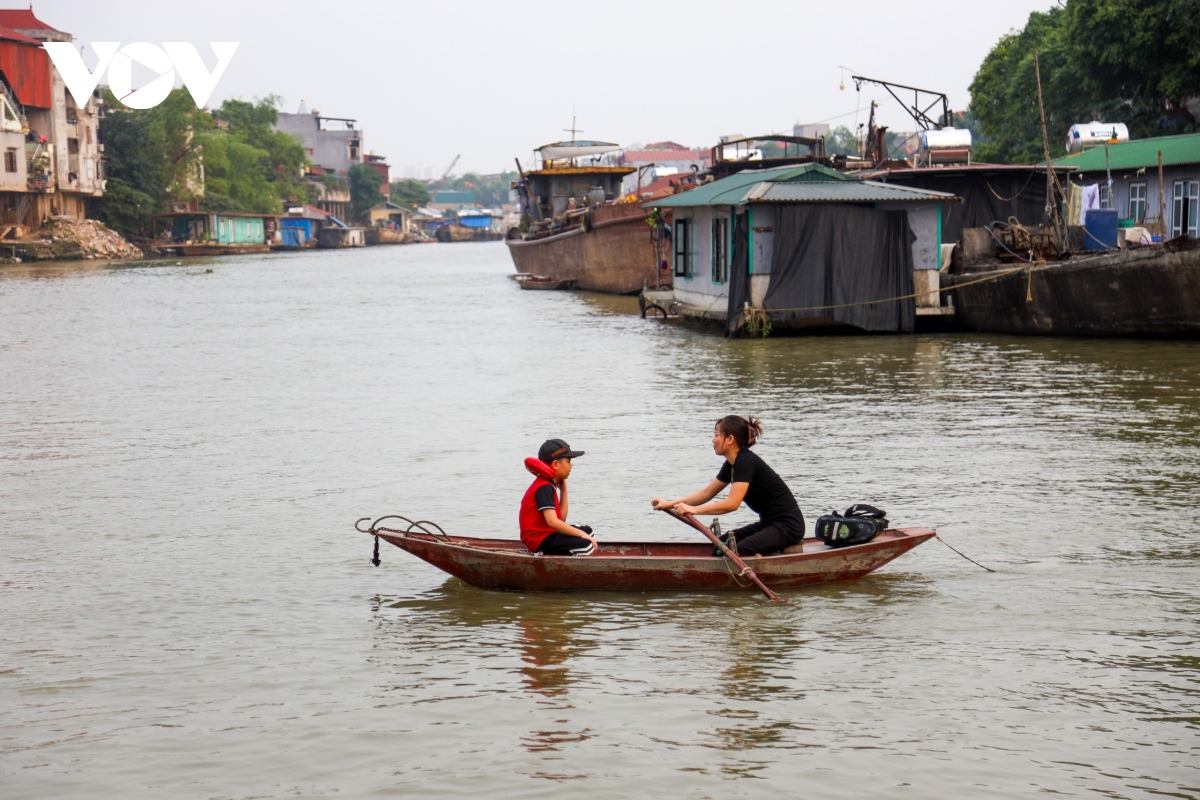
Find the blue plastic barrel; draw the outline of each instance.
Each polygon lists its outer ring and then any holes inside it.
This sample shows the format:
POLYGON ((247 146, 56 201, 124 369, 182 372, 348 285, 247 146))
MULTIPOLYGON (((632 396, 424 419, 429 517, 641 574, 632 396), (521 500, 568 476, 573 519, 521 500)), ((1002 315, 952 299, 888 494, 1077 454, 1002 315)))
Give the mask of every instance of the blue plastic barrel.
POLYGON ((1116 209, 1088 209, 1085 226, 1085 250, 1093 251, 1108 248, 1114 250, 1117 246, 1118 217, 1116 209))

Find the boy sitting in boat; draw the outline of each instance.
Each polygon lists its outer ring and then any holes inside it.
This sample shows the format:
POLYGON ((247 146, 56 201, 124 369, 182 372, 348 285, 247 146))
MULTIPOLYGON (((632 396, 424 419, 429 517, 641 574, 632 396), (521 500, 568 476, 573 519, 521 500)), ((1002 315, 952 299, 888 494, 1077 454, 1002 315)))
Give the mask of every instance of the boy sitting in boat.
POLYGON ((550 439, 543 443, 538 454, 538 460, 526 459, 527 466, 536 476, 523 497, 520 510, 520 536, 528 551, 537 555, 586 556, 596 552, 596 543, 588 526, 572 526, 567 524, 568 504, 567 480, 572 470, 572 459, 584 455, 584 451, 573 451, 563 439, 550 439))

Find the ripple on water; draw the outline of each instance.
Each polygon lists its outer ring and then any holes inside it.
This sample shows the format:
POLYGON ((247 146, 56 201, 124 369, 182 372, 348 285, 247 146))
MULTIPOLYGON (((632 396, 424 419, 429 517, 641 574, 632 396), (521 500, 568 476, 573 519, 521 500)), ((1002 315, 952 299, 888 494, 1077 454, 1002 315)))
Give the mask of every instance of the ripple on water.
POLYGON ((276 797, 297 794, 547 797, 574 790, 598 797, 775 796, 798 788, 817 797, 1018 796, 1037 791, 1122 797, 1199 796, 1196 485, 1200 374, 1197 343, 1032 339, 978 335, 725 340, 637 318, 632 299, 517 290, 503 244, 385 248, 197 262, 0 268, 0 560, 0 690, 5 698, 0 773, 6 796, 276 797), (997 573, 985 574, 934 541, 857 583, 788 593, 793 605, 776 608, 747 593, 522 595, 477 591, 386 545, 380 570, 367 565, 371 542, 350 529, 363 514, 414 513, 462 534, 511 535, 526 477, 520 459, 553 435, 587 451, 572 477, 572 517, 613 538, 686 540, 688 530, 647 510, 648 498, 698 487, 717 471, 707 441, 717 416, 751 412, 767 422, 760 452, 792 485, 808 518, 862 499, 885 507, 896 524, 926 524, 997 573))

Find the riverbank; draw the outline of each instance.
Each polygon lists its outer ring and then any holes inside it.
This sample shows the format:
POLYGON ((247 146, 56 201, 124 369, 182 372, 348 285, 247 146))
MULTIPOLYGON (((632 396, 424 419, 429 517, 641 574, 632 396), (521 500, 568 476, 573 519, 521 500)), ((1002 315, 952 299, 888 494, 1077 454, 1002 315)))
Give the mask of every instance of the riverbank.
POLYGON ((7 263, 89 260, 124 260, 145 258, 144 252, 98 221, 60 217, 52 220, 25 238, 0 241, 0 256, 6 257, 7 263))

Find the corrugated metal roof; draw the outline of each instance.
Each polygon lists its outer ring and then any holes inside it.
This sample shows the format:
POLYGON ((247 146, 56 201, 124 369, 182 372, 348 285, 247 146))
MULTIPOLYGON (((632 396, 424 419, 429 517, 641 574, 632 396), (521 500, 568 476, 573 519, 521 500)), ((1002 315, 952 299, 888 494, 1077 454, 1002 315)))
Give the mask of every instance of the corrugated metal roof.
POLYGON ((755 186, 747 193, 746 202, 802 203, 807 202, 893 202, 897 201, 922 202, 957 199, 954 194, 870 181, 829 182, 764 182, 755 186))
POLYGON ((687 207, 760 203, 839 202, 924 202, 960 199, 949 193, 869 181, 863 181, 820 165, 809 164, 799 167, 785 167, 768 170, 743 171, 690 191, 647 204, 656 207, 687 207))
MULTIPOLYGON (((1200 163, 1200 133, 1183 135, 1140 139, 1108 146, 1110 165, 1113 170, 1135 169, 1157 167, 1158 152, 1162 150, 1164 166, 1200 163)), ((1059 166, 1070 166, 1081 172, 1105 171, 1105 147, 1096 147, 1077 154, 1057 159, 1054 163, 1059 166)))
MULTIPOLYGON (((760 170, 745 170, 689 191, 646 204, 653 207, 687 207, 709 205, 737 205, 743 203, 745 195, 750 188, 763 181, 774 181, 796 178, 818 166, 810 164, 799 167, 791 166, 760 170)), ((853 179, 839 173, 834 173, 841 176, 832 180, 853 179)))

